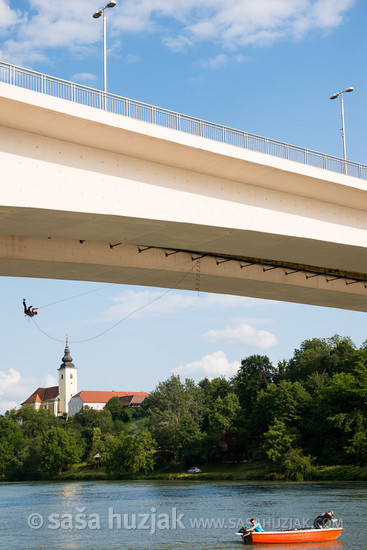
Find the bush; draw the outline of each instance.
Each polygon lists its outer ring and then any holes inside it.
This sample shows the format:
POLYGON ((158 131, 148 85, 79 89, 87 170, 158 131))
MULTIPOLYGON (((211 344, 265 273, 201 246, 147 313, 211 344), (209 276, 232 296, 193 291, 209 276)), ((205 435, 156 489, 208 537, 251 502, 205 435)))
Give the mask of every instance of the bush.
POLYGON ((303 456, 302 449, 292 449, 286 454, 282 463, 282 468, 285 474, 285 478, 288 480, 300 481, 309 480, 312 478, 312 459, 310 455, 303 456))

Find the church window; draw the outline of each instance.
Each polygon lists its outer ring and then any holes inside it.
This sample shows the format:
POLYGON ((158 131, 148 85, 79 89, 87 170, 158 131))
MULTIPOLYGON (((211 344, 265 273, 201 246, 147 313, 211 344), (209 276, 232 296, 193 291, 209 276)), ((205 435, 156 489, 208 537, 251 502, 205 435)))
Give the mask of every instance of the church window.
POLYGON ((74 378, 73 377, 73 374, 70 374, 70 379, 74 378))
POLYGON ((61 379, 63 379, 63 374, 61 374, 61 379))

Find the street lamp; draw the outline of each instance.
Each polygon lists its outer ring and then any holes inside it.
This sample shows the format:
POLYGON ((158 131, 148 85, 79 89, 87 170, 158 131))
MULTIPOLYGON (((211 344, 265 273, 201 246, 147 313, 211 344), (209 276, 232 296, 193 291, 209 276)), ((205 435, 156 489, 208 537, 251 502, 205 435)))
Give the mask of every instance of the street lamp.
MULTIPOLYGON (((344 117, 343 93, 353 92, 354 91, 354 87, 349 87, 344 90, 334 94, 329 98, 332 100, 337 99, 340 95, 341 108, 342 130, 341 129, 342 134, 343 146, 344 161, 346 162, 346 145, 345 136, 344 117)), ((346 163, 345 165, 345 173, 346 171, 346 163)))
POLYGON ((112 8, 116 6, 116 0, 110 0, 105 7, 98 10, 93 14, 93 18, 98 19, 103 15, 103 63, 104 85, 104 107, 106 110, 106 101, 107 83, 106 60, 106 16, 105 14, 106 8, 112 8))

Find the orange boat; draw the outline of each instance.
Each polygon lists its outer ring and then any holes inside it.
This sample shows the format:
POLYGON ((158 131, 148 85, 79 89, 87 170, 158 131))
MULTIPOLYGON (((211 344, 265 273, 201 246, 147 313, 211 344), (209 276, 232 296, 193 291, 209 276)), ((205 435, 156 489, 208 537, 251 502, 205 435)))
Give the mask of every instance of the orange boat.
POLYGON ((326 529, 311 529, 297 530, 281 531, 253 532, 247 537, 245 537, 241 534, 243 541, 252 544, 274 544, 299 543, 320 542, 335 541, 341 534, 343 530, 342 528, 328 528, 326 529))

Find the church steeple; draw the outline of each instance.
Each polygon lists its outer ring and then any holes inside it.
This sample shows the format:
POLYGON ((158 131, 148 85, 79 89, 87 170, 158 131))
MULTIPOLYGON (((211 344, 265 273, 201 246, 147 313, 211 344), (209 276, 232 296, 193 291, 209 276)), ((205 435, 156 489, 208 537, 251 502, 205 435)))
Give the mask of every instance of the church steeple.
POLYGON ((70 350, 68 344, 68 336, 66 336, 66 343, 64 353, 62 360, 63 361, 60 367, 61 368, 69 367, 73 368, 74 367, 75 368, 74 364, 72 362, 72 358, 70 354, 70 350))
POLYGON ((62 363, 58 370, 59 372, 59 414, 67 417, 70 398, 77 393, 77 369, 73 363, 68 343, 68 338, 66 335, 66 341, 64 355, 62 359, 62 363))

